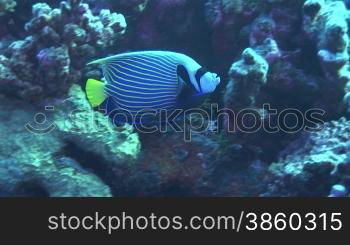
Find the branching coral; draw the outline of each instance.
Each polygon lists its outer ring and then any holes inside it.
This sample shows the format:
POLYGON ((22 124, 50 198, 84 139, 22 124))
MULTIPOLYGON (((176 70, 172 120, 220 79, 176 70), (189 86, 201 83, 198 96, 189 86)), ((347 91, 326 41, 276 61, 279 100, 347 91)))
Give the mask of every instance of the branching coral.
MULTIPOLYGON (((125 32, 126 24, 124 16, 120 14, 112 13, 108 10, 101 10, 98 16, 93 15, 88 5, 83 3, 79 0, 71 0, 67 2, 62 2, 60 8, 52 8, 45 3, 40 3, 33 5, 33 17, 31 21, 26 24, 25 28, 30 35, 24 40, 13 42, 10 46, 7 53, 8 60, 2 65, 7 64, 7 70, 12 72, 17 85, 26 85, 16 90, 17 89, 13 89, 13 95, 24 99, 33 100, 44 97, 58 96, 64 94, 68 89, 70 84, 79 82, 83 75, 83 70, 87 61, 93 57, 107 52, 109 48, 115 47, 119 39, 125 32)), ((7 83, 2 80, 0 84, 7 83)))

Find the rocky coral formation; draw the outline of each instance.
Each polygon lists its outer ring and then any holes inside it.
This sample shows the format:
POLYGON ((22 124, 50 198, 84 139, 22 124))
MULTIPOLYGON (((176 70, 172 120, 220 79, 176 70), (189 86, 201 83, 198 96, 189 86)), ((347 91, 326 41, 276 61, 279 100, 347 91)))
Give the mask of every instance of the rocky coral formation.
POLYGON ((14 10, 17 4, 15 0, 0 0, 0 16, 4 15, 8 12, 14 12, 14 10))
POLYGON ((73 85, 69 91, 68 95, 69 97, 61 104, 57 105, 54 121, 60 135, 64 140, 72 143, 88 152, 91 152, 103 158, 107 161, 115 163, 121 162, 121 159, 135 159, 138 155, 140 151, 140 144, 138 135, 131 126, 127 125, 123 127, 117 127, 112 124, 108 117, 99 112, 93 111, 89 103, 86 99, 85 93, 82 90, 79 85, 73 85))
MULTIPOLYGON (((105 173, 114 169, 132 166, 140 151, 140 144, 137 134, 129 127, 116 129, 110 125, 107 118, 99 112, 94 112, 89 106, 84 94, 78 84, 70 88, 69 97, 66 101, 59 100, 47 102, 52 106, 47 106, 44 111, 37 107, 15 100, 7 102, 3 97, 0 110, 0 117, 7 120, 1 120, 0 127, 1 140, 0 145, 0 192, 5 192, 10 195, 78 196, 111 196, 115 186, 110 186, 111 179, 100 177, 107 177, 98 170, 104 169, 105 173), (5 135, 12 135, 10 139, 5 135)), ((121 183, 115 180, 116 184, 121 183)))
POLYGON ((114 47, 118 41, 119 37, 125 32, 126 24, 124 16, 116 13, 112 13, 106 9, 100 11, 99 15, 95 16, 90 10, 88 5, 79 1, 71 0, 62 2, 59 8, 51 8, 47 3, 40 3, 33 5, 33 19, 26 24, 25 28, 30 35, 24 40, 13 42, 9 47, 6 53, 6 57, 2 56, 2 69, 6 69, 7 72, 12 73, 11 78, 16 81, 13 89, 5 88, 12 85, 6 78, 0 80, 1 88, 7 91, 7 94, 19 97, 28 100, 37 100, 43 97, 52 97, 64 94, 68 89, 70 84, 79 82, 83 76, 85 64, 88 60, 97 55, 101 55, 107 52, 109 47, 114 47))
POLYGON ((277 60, 282 56, 281 52, 278 46, 277 42, 274 38, 274 34, 276 27, 275 21, 271 17, 265 16, 261 16, 256 19, 252 25, 251 29, 250 38, 249 42, 251 47, 260 55, 265 58, 268 63, 271 64, 277 60))
POLYGON ((336 83, 338 82, 347 83, 350 79, 348 46, 349 48, 348 25, 347 21, 350 17, 350 13, 343 2, 339 1, 331 2, 333 1, 317 0, 307 0, 304 5, 304 16, 303 29, 307 36, 316 44, 318 51, 318 55, 325 73, 328 79, 336 83))
MULTIPOLYGON (((344 115, 343 101, 350 109, 349 37, 348 33, 349 1, 329 0, 205 0, 201 1, 183 0, 67 0, 59 4, 59 0, 35 1, 17 1, 16 15, 11 13, 14 0, 0 0, 0 17, 5 23, 0 28, 0 137, 0 196, 234 196, 297 196, 318 196, 341 197, 349 195, 350 133, 348 120, 339 118, 344 115), (208 97, 202 108, 208 109, 211 101, 237 112, 242 109, 255 109, 255 123, 268 123, 272 127, 280 123, 278 114, 289 107, 304 113, 312 108, 323 109, 326 113, 321 120, 329 121, 321 131, 293 133, 282 132, 270 133, 261 128, 252 133, 223 131, 218 133, 216 128, 230 129, 228 119, 222 125, 219 117, 210 120, 215 132, 209 130, 199 133, 192 133, 192 142, 185 142, 184 134, 171 131, 166 133, 142 134, 128 126, 116 127, 99 111, 92 110, 79 83, 88 77, 99 79, 101 74, 94 66, 85 67, 86 62, 97 56, 104 56, 129 50, 143 50, 147 49, 168 50, 186 53, 222 77, 222 90, 208 97), (262 109, 267 102, 276 113, 262 109), (28 6, 34 7, 30 19, 28 6), (126 33, 125 15, 128 19, 128 32, 126 33)), ((249 127, 252 117, 236 120, 249 127)), ((294 119, 288 118, 285 123, 294 125, 294 119)), ((302 129, 310 125, 304 123, 302 129)))
MULTIPOLYGON (((332 1, 327 1, 324 6, 324 15, 315 18, 313 24, 307 23, 307 12, 304 5, 311 1, 246 1, 247 4, 259 4, 260 8, 251 15, 241 16, 244 12, 221 15, 225 18, 225 22, 213 25, 213 39, 217 33, 232 30, 235 36, 220 35, 218 47, 222 49, 227 42, 232 46, 234 51, 243 50, 243 54, 231 52, 227 48, 223 52, 235 58, 228 74, 229 81, 224 91, 223 101, 229 115, 232 109, 235 113, 234 117, 226 116, 223 122, 223 126, 227 133, 228 142, 235 143, 239 142, 242 151, 247 151, 254 155, 258 155, 258 159, 264 162, 274 161, 281 150, 285 148, 290 142, 295 140, 296 135, 280 130, 285 125, 295 125, 299 123, 289 118, 281 124, 279 114, 290 107, 304 114, 310 109, 318 109, 326 112, 322 116, 322 121, 337 119, 344 114, 342 103, 346 79, 341 79, 340 74, 346 75, 348 59, 339 69, 331 71, 333 65, 327 66, 320 58, 320 50, 329 49, 342 54, 344 58, 348 56, 347 41, 348 40, 346 17, 347 10, 342 2, 332 1), (331 21, 341 26, 345 32, 338 36, 334 34, 325 35, 327 29, 331 28, 331 21), (236 128, 243 125, 256 126, 247 132, 236 128), (240 118, 239 116, 243 109, 252 114, 248 117, 240 118), (270 133, 270 125, 278 128, 279 132, 270 133), (264 110, 263 105, 267 105, 276 112, 264 110), (340 15, 336 15, 334 5, 339 7, 340 15), (337 51, 333 50, 343 42, 343 47, 337 51), (338 18, 342 19, 338 23, 334 20, 338 18), (256 147, 256 151, 249 151, 256 147), (231 25, 226 25, 232 21, 231 25), (335 37, 332 41, 330 37, 335 37), (238 21, 237 16, 241 17, 238 21)), ((207 9, 215 3, 216 9, 226 1, 207 1, 207 9)), ((328 195, 330 191, 330 186, 321 195, 328 195)), ((238 1, 228 1, 239 3, 243 8, 246 4, 238 1)), ((252 164, 252 158, 248 161, 244 160, 247 164, 252 164)), ((226 54, 215 53, 222 58, 226 54)), ((291 195, 303 195, 302 191, 291 195)), ((304 152, 299 155, 304 156, 309 153, 304 152)), ((303 145, 299 141, 294 145, 303 145)), ((298 126, 305 127, 306 123, 298 126)), ((297 185, 299 180, 292 183, 297 185)), ((290 192, 294 188, 290 186, 290 192)), ((280 191, 277 195, 283 195, 280 191)))
POLYGON ((243 52, 241 60, 240 60, 233 64, 229 72, 230 80, 226 88, 224 97, 226 108, 234 108, 238 110, 247 107, 255 107, 255 97, 259 94, 261 86, 262 86, 266 83, 269 66, 266 60, 252 49, 248 48, 243 52))
MULTIPOLYGON (((311 80, 316 80, 325 78, 335 85, 332 91, 338 98, 338 91, 342 93, 348 78, 348 36, 347 32, 348 26, 347 21, 349 12, 342 1, 272 1, 243 1, 207 0, 205 6, 207 21, 212 31, 212 44, 214 51, 216 65, 221 66, 224 72, 232 63, 232 56, 239 62, 241 54, 236 51, 244 50, 249 47, 266 60, 271 68, 276 61, 289 63, 293 69, 301 69, 307 78, 310 74, 317 74, 318 78, 311 80), (314 4, 321 6, 312 14, 314 4), (323 67, 324 74, 319 74, 319 66, 323 67), (303 8, 305 15, 300 15, 303 8)), ((225 91, 226 96, 228 89, 233 87, 232 80, 225 91)), ((319 93, 327 91, 320 88, 319 93)), ((256 97, 265 96, 256 93, 256 97)), ((349 94, 344 101, 349 101, 349 94)), ((269 86, 269 80, 265 84, 269 86)), ((309 86, 310 92, 313 88, 309 86)), ((233 104, 228 102, 224 104, 233 104)), ((246 106, 250 106, 249 102, 246 106)), ((346 87, 345 92, 348 92, 346 87)))
POLYGON ((220 25, 226 25, 226 27, 231 26, 235 26, 237 22, 243 24, 247 24, 260 14, 264 10, 266 6, 266 1, 247 0, 249 1, 241 0, 208 0, 205 4, 205 8, 207 20, 210 26, 214 28, 220 25))
POLYGON ((280 154, 279 161, 270 166, 270 170, 273 175, 271 184, 269 187, 268 195, 279 196, 327 196, 330 192, 334 194, 331 190, 333 185, 337 184, 341 184, 347 187, 350 186, 349 178, 350 170, 350 121, 343 118, 338 121, 333 121, 325 124, 323 129, 317 132, 305 133, 280 154))
POLYGON ((0 125, 0 134, 1 138, 0 147, 0 192, 4 192, 8 195, 21 196, 25 195, 36 196, 75 197, 82 196, 111 196, 111 192, 108 186, 100 179, 90 172, 81 168, 77 162, 63 155, 61 151, 64 143, 53 134, 47 134, 43 133, 48 126, 48 122, 45 123, 45 118, 39 118, 37 124, 33 124, 33 118, 36 114, 38 109, 18 101, 12 101, 7 103, 2 99, 0 111, 0 116, 2 119, 0 125), (31 123, 36 130, 28 131, 24 128, 27 123, 31 123))

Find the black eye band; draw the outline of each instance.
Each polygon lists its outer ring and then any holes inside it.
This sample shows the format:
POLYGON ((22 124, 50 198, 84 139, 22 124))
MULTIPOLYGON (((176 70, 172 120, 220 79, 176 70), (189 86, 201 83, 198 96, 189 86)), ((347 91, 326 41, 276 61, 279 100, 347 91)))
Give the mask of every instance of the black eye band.
POLYGON ((202 90, 200 82, 201 77, 207 73, 209 71, 206 68, 202 67, 199 69, 198 69, 195 75, 196 80, 199 88, 202 93, 202 90))

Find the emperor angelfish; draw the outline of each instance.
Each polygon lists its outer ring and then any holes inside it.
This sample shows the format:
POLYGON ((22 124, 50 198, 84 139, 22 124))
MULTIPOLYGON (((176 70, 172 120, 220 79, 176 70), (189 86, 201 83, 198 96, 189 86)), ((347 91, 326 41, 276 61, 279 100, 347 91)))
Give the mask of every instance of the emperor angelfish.
POLYGON ((198 64, 195 60, 186 55, 178 53, 166 51, 145 51, 141 52, 135 52, 125 53, 101 59, 88 63, 88 65, 95 64, 100 64, 102 69, 105 82, 89 79, 86 85, 86 91, 87 97, 92 107, 99 107, 104 110, 106 114, 112 118, 114 123, 127 123, 134 124, 137 118, 142 118, 142 122, 154 120, 156 111, 164 110, 171 111, 177 109, 186 109, 195 107, 202 103, 206 95, 215 91, 220 82, 220 78, 217 74, 209 72, 198 64), (122 117, 120 112, 125 113, 122 117))

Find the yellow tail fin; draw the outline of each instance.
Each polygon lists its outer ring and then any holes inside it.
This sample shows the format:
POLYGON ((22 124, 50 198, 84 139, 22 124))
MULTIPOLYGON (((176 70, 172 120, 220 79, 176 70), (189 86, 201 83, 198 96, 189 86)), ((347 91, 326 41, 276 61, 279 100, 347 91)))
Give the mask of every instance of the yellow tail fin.
POLYGON ((107 98, 104 91, 104 83, 100 81, 92 79, 88 79, 87 83, 86 84, 86 91, 87 97, 92 107, 96 107, 102 104, 106 99, 107 98))

